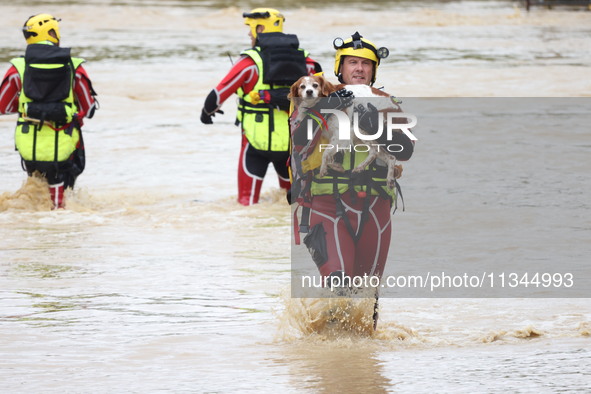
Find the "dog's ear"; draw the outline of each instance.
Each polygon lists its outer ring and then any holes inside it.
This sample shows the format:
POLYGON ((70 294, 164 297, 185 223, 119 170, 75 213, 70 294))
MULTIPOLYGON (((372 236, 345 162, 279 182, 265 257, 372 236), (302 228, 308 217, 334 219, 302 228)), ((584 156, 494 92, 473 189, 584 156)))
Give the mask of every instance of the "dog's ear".
POLYGON ((333 84, 328 81, 324 78, 319 78, 319 80, 321 88, 321 95, 322 97, 326 97, 335 90, 333 84))
POLYGON ((290 92, 287 97, 291 100, 291 99, 295 97, 299 97, 298 95, 299 91, 299 87, 301 83, 301 78, 291 85, 290 92))

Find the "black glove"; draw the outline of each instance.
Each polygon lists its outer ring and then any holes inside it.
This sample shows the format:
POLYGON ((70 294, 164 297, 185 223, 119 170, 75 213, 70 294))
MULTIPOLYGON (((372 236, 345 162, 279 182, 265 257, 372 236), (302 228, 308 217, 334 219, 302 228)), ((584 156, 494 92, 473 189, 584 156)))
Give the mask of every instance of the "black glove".
POLYGON ((352 91, 347 90, 343 88, 343 89, 337 91, 330 94, 326 100, 321 100, 323 101, 322 108, 327 109, 341 109, 347 107, 351 105, 355 97, 352 91))
POLYGON ((220 110, 217 110, 213 113, 211 115, 206 112, 205 109, 202 109, 202 111, 200 119, 203 124, 213 124, 212 117, 214 117, 216 112, 217 113, 223 114, 224 112, 220 110))
POLYGON ((359 104, 355 107, 355 111, 358 112, 359 116, 358 120, 359 128, 369 133, 377 133, 379 126, 379 114, 376 107, 371 104, 372 103, 367 103, 367 109, 362 105, 364 104, 359 104))

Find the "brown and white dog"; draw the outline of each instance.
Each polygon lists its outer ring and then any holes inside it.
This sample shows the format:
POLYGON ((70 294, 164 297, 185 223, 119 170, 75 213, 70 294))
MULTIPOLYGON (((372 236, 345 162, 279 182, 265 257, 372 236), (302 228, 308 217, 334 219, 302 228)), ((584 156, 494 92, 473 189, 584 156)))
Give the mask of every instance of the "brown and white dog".
MULTIPOLYGON (((366 85, 347 85, 343 84, 335 85, 320 76, 306 76, 301 78, 291 86, 289 98, 302 98, 300 105, 304 104, 308 109, 316 103, 318 98, 326 97, 331 93, 342 89, 346 89, 352 92, 355 98, 354 105, 363 104, 367 109, 367 103, 371 101, 374 107, 377 101, 369 98, 382 97, 391 97, 388 93, 366 85), (364 97, 370 99, 364 101, 364 97)), ((322 161, 319 172, 320 178, 328 174, 328 167, 340 172, 345 171, 341 164, 335 161, 335 154, 341 150, 351 149, 354 144, 364 143, 351 133, 351 140, 339 140, 338 122, 335 116, 330 116, 327 122, 328 128, 322 131, 324 137, 330 141, 325 150, 323 148, 322 161)), ((400 176, 401 168, 396 167, 396 157, 384 149, 379 149, 376 145, 368 144, 368 157, 351 171, 358 172, 362 171, 377 158, 381 159, 387 165, 387 183, 390 188, 394 187, 396 178, 400 176)), ((389 100, 382 105, 377 111, 401 111, 400 107, 389 100)), ((343 110, 352 118, 353 105, 343 110)), ((302 117, 307 113, 303 107, 297 114, 302 117)), ((369 134, 360 129, 360 133, 369 134)))
POLYGON ((335 86, 324 78, 320 76, 303 76, 291 86, 288 98, 315 98, 326 97, 332 92, 336 91, 335 86))

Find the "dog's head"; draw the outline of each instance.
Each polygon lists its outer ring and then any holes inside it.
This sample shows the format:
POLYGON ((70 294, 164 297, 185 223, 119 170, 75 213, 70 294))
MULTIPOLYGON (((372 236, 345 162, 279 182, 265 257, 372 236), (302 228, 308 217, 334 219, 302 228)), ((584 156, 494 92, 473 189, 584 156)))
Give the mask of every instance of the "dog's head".
POLYGON ((303 76, 291 86, 290 93, 288 98, 311 98, 326 97, 335 90, 334 85, 327 81, 324 77, 318 76, 303 76))

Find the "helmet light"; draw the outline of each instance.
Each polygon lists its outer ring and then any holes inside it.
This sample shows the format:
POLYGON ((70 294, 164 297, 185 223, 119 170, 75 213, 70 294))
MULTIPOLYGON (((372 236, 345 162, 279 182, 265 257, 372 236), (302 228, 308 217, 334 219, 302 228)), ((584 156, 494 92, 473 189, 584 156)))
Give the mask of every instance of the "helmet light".
POLYGON ((387 58, 389 55, 389 50, 385 47, 379 47, 381 48, 377 49, 377 56, 381 59, 387 58))

